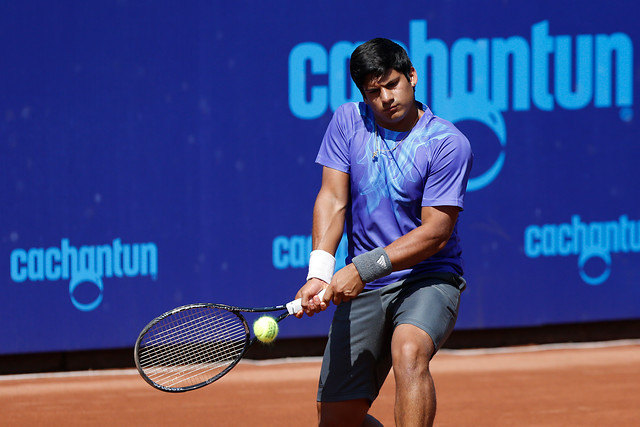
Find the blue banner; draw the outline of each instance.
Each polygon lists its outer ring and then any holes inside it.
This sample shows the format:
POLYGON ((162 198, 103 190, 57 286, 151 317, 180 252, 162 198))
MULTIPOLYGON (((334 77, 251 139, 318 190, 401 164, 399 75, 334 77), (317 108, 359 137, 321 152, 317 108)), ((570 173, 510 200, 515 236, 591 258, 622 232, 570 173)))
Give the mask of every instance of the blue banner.
MULTIPOLYGON (((195 302, 215 302, 245 306, 276 305, 292 299, 306 277, 313 203, 320 183, 321 168, 313 162, 332 112, 342 103, 361 100, 348 75, 348 57, 359 43, 378 36, 394 39, 406 48, 418 73, 417 98, 462 129, 471 142, 476 158, 460 226, 468 287, 463 296, 458 328, 471 329, 640 318, 640 210, 637 195, 640 125, 634 113, 639 84, 637 3, 622 0, 602 1, 557 1, 519 2, 450 0, 437 3, 395 2, 298 4, 254 2, 83 2, 68 0, 57 2, 6 2, 0 5, 0 113, 1 206, 0 253, 0 354, 131 347, 140 329, 155 316, 175 306, 195 302)), ((322 314, 301 321, 289 320, 281 329, 281 337, 325 336, 331 316, 322 314)), ((337 255, 339 266, 347 253, 343 241, 337 255)))

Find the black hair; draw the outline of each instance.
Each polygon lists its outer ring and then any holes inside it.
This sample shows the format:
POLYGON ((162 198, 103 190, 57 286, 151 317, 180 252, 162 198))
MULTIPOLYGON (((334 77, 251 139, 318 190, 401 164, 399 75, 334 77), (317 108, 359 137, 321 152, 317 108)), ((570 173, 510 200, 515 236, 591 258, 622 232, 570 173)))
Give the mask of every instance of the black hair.
POLYGON ((412 65, 407 53, 400 45, 386 38, 375 38, 358 46, 352 54, 350 62, 350 70, 351 76, 356 85, 364 96, 364 84, 371 78, 378 78, 382 76, 392 68, 403 74, 410 80, 410 73, 412 65))

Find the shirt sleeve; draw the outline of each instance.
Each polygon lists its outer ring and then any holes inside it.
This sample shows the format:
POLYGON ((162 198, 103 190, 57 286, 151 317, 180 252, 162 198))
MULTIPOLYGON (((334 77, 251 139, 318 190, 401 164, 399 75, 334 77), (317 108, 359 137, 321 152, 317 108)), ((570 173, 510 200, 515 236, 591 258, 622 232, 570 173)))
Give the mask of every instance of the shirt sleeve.
POLYGON ((439 144, 435 144, 435 151, 429 166, 428 175, 423 194, 422 206, 456 206, 463 209, 467 185, 473 161, 473 154, 469 142, 465 136, 458 131, 446 135, 439 144))
POLYGON ((316 163, 350 174, 350 136, 353 132, 353 126, 350 119, 350 115, 347 109, 351 104, 345 104, 338 108, 334 114, 328 126, 324 136, 316 159, 316 163))

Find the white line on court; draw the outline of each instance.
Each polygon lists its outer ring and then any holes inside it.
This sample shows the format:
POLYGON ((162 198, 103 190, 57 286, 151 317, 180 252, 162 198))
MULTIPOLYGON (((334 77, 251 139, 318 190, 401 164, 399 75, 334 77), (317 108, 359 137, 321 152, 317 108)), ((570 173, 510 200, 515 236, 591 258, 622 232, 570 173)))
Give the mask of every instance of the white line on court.
MULTIPOLYGON (((471 356, 497 354, 526 353, 553 350, 592 349, 640 345, 640 339, 626 339, 619 340, 579 343, 561 343, 517 346, 513 347, 466 349, 441 349, 438 353, 462 357, 471 356)), ((10 381, 35 379, 58 378, 113 376, 137 375, 138 371, 134 367, 124 369, 113 369, 80 371, 20 374, 6 375, 0 375, 0 381, 10 381)), ((276 359, 260 360, 243 359, 240 364, 264 366, 293 363, 317 363, 321 362, 321 357, 289 357, 276 359)))
POLYGON ((622 340, 617 340, 593 342, 567 343, 539 344, 507 347, 491 348, 463 349, 440 349, 439 353, 458 356, 470 356, 494 354, 525 353, 553 350, 590 349, 640 345, 640 339, 626 339, 622 340))

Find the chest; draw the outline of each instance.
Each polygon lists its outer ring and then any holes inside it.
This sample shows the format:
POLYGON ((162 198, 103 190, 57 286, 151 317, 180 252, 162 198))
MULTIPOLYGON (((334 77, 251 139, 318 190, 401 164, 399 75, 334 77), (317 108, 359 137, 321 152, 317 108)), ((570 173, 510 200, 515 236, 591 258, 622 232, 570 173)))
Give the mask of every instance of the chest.
POLYGON ((364 133, 352 141, 351 148, 351 183, 352 195, 358 197, 386 197, 401 203, 421 202, 422 196, 429 172, 429 155, 427 147, 420 138, 416 137, 400 141, 383 141, 374 134, 364 133))

